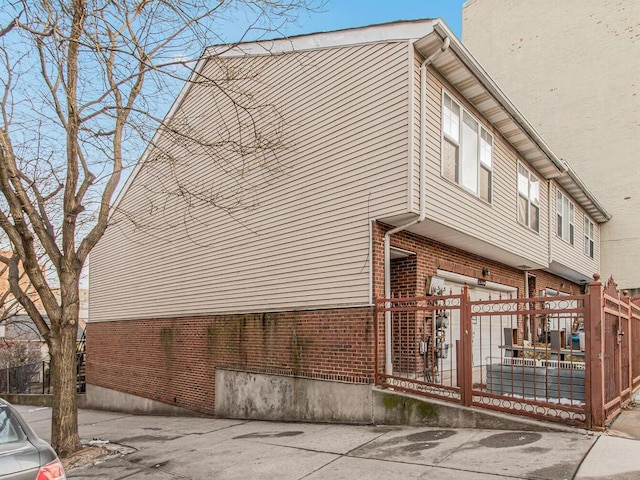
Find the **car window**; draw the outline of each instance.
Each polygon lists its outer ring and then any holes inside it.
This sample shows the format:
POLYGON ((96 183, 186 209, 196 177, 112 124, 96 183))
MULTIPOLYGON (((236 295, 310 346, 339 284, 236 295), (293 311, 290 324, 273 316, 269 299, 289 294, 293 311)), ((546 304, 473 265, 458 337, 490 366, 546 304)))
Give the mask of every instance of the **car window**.
POLYGON ((0 408, 0 444, 4 444, 21 441, 25 440, 26 436, 18 421, 13 416, 9 410, 5 408, 0 408))

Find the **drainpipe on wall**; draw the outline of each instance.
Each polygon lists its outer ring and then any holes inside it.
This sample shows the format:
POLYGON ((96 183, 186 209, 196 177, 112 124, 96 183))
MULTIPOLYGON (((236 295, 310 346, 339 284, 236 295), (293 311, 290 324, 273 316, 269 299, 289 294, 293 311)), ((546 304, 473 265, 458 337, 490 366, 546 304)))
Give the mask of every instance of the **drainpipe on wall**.
MULTIPOLYGON (((548 262, 549 267, 553 259, 552 247, 553 231, 553 225, 555 225, 555 221, 552 220, 552 208, 551 204, 552 196, 552 179, 547 180, 548 184, 548 222, 547 220, 548 228, 548 262)), ((557 229, 557 225, 555 228, 557 229)))
MULTIPOLYGON (((391 295, 390 252, 390 239, 391 235, 395 234, 423 221, 426 216, 426 134, 426 103, 427 69, 430 64, 434 61, 436 57, 445 52, 449 47, 450 39, 446 36, 440 49, 435 52, 422 62, 420 69, 421 75, 421 103, 420 144, 420 212, 419 218, 408 223, 397 227, 385 233, 384 240, 384 270, 385 298, 389 299, 391 295)), ((392 358, 392 336, 391 311, 385 311, 385 375, 392 375, 393 371, 392 358)), ((390 308, 390 302, 386 302, 385 307, 390 308)), ((412 124, 410 118, 409 129, 412 124)))
MULTIPOLYGON (((530 286, 530 282, 529 284, 530 279, 529 270, 524 270, 524 294, 519 296, 522 298, 529 298, 530 286)), ((531 323, 528 317, 525 319, 526 325, 525 331, 527 332, 527 340, 530 341, 532 340, 531 323)))

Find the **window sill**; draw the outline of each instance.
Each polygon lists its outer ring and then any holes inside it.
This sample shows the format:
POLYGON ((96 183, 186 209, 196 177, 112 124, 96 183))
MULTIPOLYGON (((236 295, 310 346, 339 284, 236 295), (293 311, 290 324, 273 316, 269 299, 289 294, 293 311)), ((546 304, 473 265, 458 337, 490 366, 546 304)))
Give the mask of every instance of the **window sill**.
POLYGON ((491 203, 481 198, 478 194, 471 190, 455 182, 448 179, 441 174, 440 177, 443 181, 450 185, 455 187, 466 194, 475 199, 481 202, 485 205, 489 207, 493 207, 492 201, 491 203))
POLYGON ((528 231, 535 234, 540 235, 540 231, 532 228, 518 220, 517 223, 528 231))

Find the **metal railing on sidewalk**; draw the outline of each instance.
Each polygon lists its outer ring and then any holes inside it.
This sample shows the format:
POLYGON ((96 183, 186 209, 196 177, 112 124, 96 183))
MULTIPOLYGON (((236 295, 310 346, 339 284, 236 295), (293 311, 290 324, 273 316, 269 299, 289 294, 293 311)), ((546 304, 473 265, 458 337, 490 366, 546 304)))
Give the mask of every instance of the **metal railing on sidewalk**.
POLYGON ((42 361, 7 367, 0 369, 0 393, 9 394, 47 394, 51 393, 51 387, 50 366, 48 361, 42 361))

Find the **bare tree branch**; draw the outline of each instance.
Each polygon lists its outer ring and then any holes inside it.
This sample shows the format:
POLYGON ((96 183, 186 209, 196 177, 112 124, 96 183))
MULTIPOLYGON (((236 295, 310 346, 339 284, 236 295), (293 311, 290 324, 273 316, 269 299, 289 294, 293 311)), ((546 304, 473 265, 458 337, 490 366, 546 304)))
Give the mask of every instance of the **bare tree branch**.
MULTIPOLYGON (((79 283, 89 255, 114 219, 112 203, 128 171, 148 144, 141 169, 163 171, 157 185, 167 202, 180 201, 185 205, 184 222, 193 217, 192 209, 203 205, 223 211, 243 224, 241 212, 251 207, 255 190, 248 179, 254 171, 276 171, 279 152, 284 149, 280 116, 273 106, 261 104, 235 84, 246 72, 220 71, 212 74, 196 69, 213 61, 225 49, 207 50, 213 44, 228 44, 228 49, 247 38, 258 38, 280 29, 301 10, 323 0, 228 0, 212 2, 189 0, 110 0, 102 3, 89 0, 14 0, 0 10, 0 114, 0 231, 0 248, 12 253, 0 256, 0 279, 6 279, 9 287, 0 292, 1 305, 26 311, 47 343, 54 365, 52 444, 63 457, 79 446, 74 383, 76 337, 79 311, 79 283), (217 139, 206 138, 176 105, 174 118, 162 120, 183 82, 221 92, 225 106, 234 110, 234 125, 222 123, 217 139), (226 186, 198 185, 181 177, 178 166, 187 160, 175 154, 174 145, 217 166, 229 180, 226 186), (230 41, 223 36, 224 25, 241 26, 230 41)), ((149 223, 142 212, 121 212, 119 219, 142 229, 149 223)))

